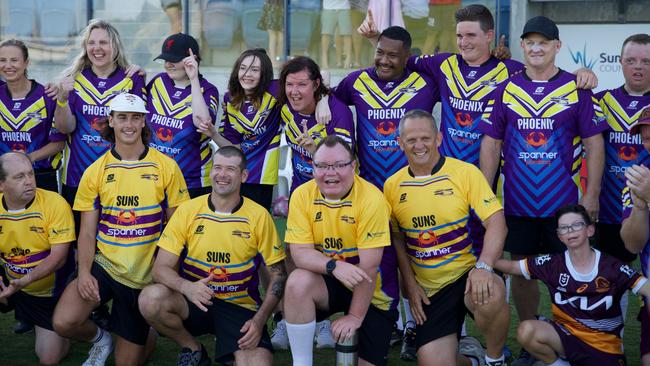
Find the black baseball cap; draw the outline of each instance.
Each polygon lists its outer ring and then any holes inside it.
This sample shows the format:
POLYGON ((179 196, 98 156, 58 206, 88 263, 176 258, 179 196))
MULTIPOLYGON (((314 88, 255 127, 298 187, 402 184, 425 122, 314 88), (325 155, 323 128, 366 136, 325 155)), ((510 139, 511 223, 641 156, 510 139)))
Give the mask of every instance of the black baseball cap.
POLYGON ((177 33, 166 38, 162 45, 161 54, 154 59, 155 60, 160 59, 174 63, 179 62, 190 55, 189 50, 190 48, 195 56, 199 57, 199 46, 195 38, 189 35, 181 33, 177 33))
POLYGON ((559 40, 559 31, 557 26, 554 21, 546 17, 542 16, 536 16, 527 21, 524 27, 521 37, 523 39, 527 34, 532 33, 538 33, 550 40, 559 40))

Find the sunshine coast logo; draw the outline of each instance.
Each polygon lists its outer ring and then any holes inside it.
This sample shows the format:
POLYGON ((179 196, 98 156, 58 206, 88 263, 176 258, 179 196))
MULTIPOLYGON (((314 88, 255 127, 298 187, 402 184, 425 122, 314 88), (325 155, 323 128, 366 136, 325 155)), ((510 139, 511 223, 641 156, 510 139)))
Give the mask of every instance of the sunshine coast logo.
POLYGON ((578 50, 574 52, 569 45, 568 49, 574 63, 584 68, 592 69, 597 61, 594 57, 590 59, 587 55, 587 46, 584 42, 582 51, 578 50))

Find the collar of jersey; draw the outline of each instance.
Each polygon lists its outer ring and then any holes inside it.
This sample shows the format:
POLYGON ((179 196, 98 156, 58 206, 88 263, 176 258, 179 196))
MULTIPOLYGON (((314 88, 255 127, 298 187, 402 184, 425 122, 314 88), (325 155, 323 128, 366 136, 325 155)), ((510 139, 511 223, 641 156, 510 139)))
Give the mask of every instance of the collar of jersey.
MULTIPOLYGON (((240 194, 240 200, 239 202, 233 209, 230 213, 230 214, 234 214, 236 212, 243 206, 244 200, 242 196, 240 194)), ((216 212, 216 209, 212 203, 211 200, 212 193, 210 193, 207 198, 207 202, 209 207, 211 211, 216 212)))
MULTIPOLYGON (((34 201, 36 197, 36 194, 33 199, 28 202, 24 209, 16 210, 12 210, 15 211, 21 211, 29 209, 29 208, 32 204, 34 201)), ((3 194, 2 201, 2 205, 5 210, 9 212, 10 210, 6 204, 5 197, 3 194)))
POLYGON ((558 69, 557 73, 547 80, 545 81, 537 81, 530 79, 530 78, 525 71, 521 72, 523 78, 528 81, 533 82, 551 82, 557 79, 562 75, 563 71, 559 66, 558 69))
MULTIPOLYGON (((113 146, 110 151, 113 156, 114 157, 118 160, 122 160, 122 158, 115 149, 115 146, 113 146)), ((138 158, 138 160, 143 160, 147 154, 149 150, 147 145, 145 145, 145 148, 141 155, 138 158)))
MULTIPOLYGON (((441 169, 445 162, 446 161, 445 156, 441 155, 440 154, 440 158, 438 162, 436 163, 431 172, 431 176, 435 174, 441 169)), ((410 168, 409 166, 408 168, 408 172, 411 177, 415 178, 415 175, 410 168)))
POLYGON ((118 65, 115 69, 108 77, 104 78, 100 77, 93 72, 92 67, 88 67, 87 70, 95 77, 101 79, 109 79, 116 75, 116 73, 121 69, 118 65))
MULTIPOLYGON (((625 84, 624 84, 620 86, 621 91, 626 95, 631 96, 627 91, 625 88, 625 84)), ((650 91, 647 92, 642 95, 643 96, 650 96, 650 91)), ((632 97, 638 97, 638 95, 636 95, 632 97)))
MULTIPOLYGON (((24 98, 21 99, 25 100, 23 99, 28 99, 29 97, 35 90, 38 86, 39 84, 33 79, 29 79, 31 82, 31 87, 30 89, 24 98)), ((8 86, 9 85, 5 84, 5 89, 6 87, 8 97, 12 100, 13 100, 13 96, 12 96, 8 86)))

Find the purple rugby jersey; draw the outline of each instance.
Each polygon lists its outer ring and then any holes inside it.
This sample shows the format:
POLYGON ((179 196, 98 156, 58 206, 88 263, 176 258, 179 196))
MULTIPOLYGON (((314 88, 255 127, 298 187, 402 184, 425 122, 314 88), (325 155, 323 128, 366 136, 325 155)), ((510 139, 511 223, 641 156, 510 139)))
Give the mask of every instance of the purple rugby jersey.
POLYGON ((249 175, 246 183, 259 184, 277 184, 278 178, 280 135, 280 107, 277 100, 279 85, 277 80, 273 80, 262 97, 261 105, 257 110, 251 102, 246 100, 237 111, 231 103, 230 91, 224 95, 224 105, 220 128, 220 133, 233 144, 239 144, 247 159, 247 164, 249 175))
MULTIPOLYGON (((211 186, 209 176, 212 153, 210 138, 198 132, 193 123, 191 102, 192 104, 191 86, 181 87, 176 87, 172 79, 165 73, 159 73, 147 84, 147 108, 149 112, 147 116, 147 121, 152 133, 149 146, 161 152, 175 160, 183 173, 188 189, 195 189, 211 186)), ((201 76, 200 83, 202 94, 209 111, 211 120, 215 123, 218 109, 218 89, 201 76)))
MULTIPOLYGON (((31 79, 32 87, 24 99, 13 99, 10 94, 8 86, 4 84, 0 85, 0 122, 2 126, 0 133, 0 154, 12 151, 21 151, 28 154, 40 149, 51 142, 66 141, 66 136, 57 131, 53 126, 53 118, 56 105, 55 101, 46 95, 44 86, 31 79)), ((57 169, 61 162, 61 152, 49 158, 38 161, 34 164, 34 169, 57 169)))
POLYGON ((641 165, 650 163, 650 155, 643 147, 640 135, 633 135, 629 133, 631 127, 637 120, 643 108, 650 105, 650 94, 642 96, 632 96, 627 93, 623 86, 615 89, 603 91, 596 95, 610 128, 604 133, 605 151, 605 166, 600 197, 599 221, 606 224, 620 224, 622 213, 621 197, 622 191, 625 186, 625 178, 624 173, 627 168, 635 164, 641 165))
POLYGON ((477 128, 483 112, 492 96, 492 91, 505 80, 524 69, 524 65, 517 61, 511 60, 501 60, 491 57, 484 63, 478 66, 469 66, 459 54, 442 53, 435 55, 425 55, 418 57, 410 57, 408 64, 409 68, 434 78, 440 92, 441 113, 440 130, 442 134, 442 142, 439 150, 442 155, 452 157, 479 166, 480 141, 481 133, 477 128))
POLYGON ((84 172, 88 167, 109 149, 110 143, 102 138, 100 133, 109 114, 109 104, 115 95, 126 92, 140 96, 144 99, 145 87, 143 78, 137 74, 127 79, 124 69, 118 67, 108 78, 99 78, 89 67, 78 74, 75 80, 74 89, 69 96, 69 106, 76 120, 76 128, 69 136, 68 143, 66 147, 66 158, 62 172, 62 183, 68 186, 77 187, 84 172))
POLYGON ((383 81, 376 76, 374 67, 355 71, 346 76, 332 92, 344 103, 355 107, 357 122, 356 127, 357 143, 357 150, 360 167, 360 175, 382 190, 385 180, 407 164, 406 156, 399 148, 397 141, 399 122, 406 112, 413 109, 420 109, 431 112, 439 97, 437 88, 432 80, 418 73, 407 70, 402 77, 393 81, 383 81))
POLYGON ((287 142, 292 151, 292 166, 293 170, 292 181, 290 192, 293 192, 297 187, 313 178, 312 154, 296 143, 296 138, 303 133, 302 122, 306 121, 308 132, 317 145, 320 140, 329 135, 337 135, 347 142, 353 147, 355 146, 354 125, 352 114, 349 107, 339 101, 334 95, 330 95, 328 104, 332 114, 332 119, 326 126, 317 123, 314 114, 308 115, 304 115, 297 112, 292 109, 289 102, 282 106, 281 111, 282 122, 287 142))
POLYGON ((489 101, 479 126, 479 131, 503 142, 502 152, 504 161, 502 172, 504 179, 504 207, 506 215, 526 217, 550 217, 562 206, 578 202, 580 196, 579 187, 579 171, 582 148, 581 140, 599 134, 608 128, 599 106, 591 91, 576 89, 575 75, 561 70, 548 81, 531 81, 525 73, 520 73, 498 87, 489 101))
MULTIPOLYGON (((643 275, 647 277, 650 276, 650 237, 645 245, 643 249, 639 254, 639 258, 643 275)), ((632 212, 633 204, 630 197, 629 188, 625 187, 622 193, 623 211, 622 215, 621 222, 630 216, 632 212)), ((645 164, 645 166, 649 166, 650 164, 645 164)))

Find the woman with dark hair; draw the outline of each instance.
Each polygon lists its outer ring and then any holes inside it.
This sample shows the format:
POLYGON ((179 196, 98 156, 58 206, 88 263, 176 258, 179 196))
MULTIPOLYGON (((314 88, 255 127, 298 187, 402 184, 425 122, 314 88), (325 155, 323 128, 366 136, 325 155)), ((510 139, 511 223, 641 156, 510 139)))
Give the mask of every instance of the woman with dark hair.
POLYGON ((548 288, 552 303, 553 320, 526 320, 521 322, 517 331, 517 339, 525 349, 547 365, 625 365, 622 343, 623 317, 620 304, 621 298, 628 289, 637 294, 650 297, 650 282, 626 264, 591 247, 589 238, 595 234, 595 226, 585 208, 580 205, 568 205, 556 211, 557 234, 568 250, 562 253, 532 257, 518 261, 499 259, 494 267, 504 273, 542 281, 548 288))
POLYGON ((21 151, 29 155, 34 164, 34 170, 37 186, 51 191, 58 192, 58 187, 56 171, 60 165, 66 136, 58 132, 53 126, 53 120, 56 104, 54 100, 46 94, 46 88, 34 80, 28 78, 27 70, 29 63, 28 49, 22 41, 11 39, 0 43, 0 76, 6 80, 6 84, 0 86, 0 114, 1 130, 4 136, 0 143, 0 154, 11 151, 21 151))
POLYGON ((212 164, 212 148, 210 144, 211 132, 201 130, 202 123, 212 129, 217 116, 218 104, 218 90, 199 73, 200 54, 198 42, 190 35, 179 33, 170 36, 163 42, 161 54, 156 58, 163 60, 165 72, 157 74, 147 85, 147 108, 149 112, 147 116, 148 125, 152 133, 148 146, 162 152, 176 161, 183 173, 191 198, 210 193, 211 185, 209 174, 212 164))
POLYGON ((316 146, 321 139, 329 135, 338 135, 353 147, 355 146, 354 123, 352 114, 349 108, 331 94, 328 99, 328 104, 332 117, 331 121, 326 125, 317 123, 315 115, 317 104, 323 96, 330 94, 328 88, 324 85, 319 66, 311 58, 300 56, 287 62, 282 68, 279 82, 280 84, 279 102, 282 106, 281 113, 282 122, 288 144, 292 151, 292 163, 293 173, 291 191, 313 178, 312 155, 316 146))

